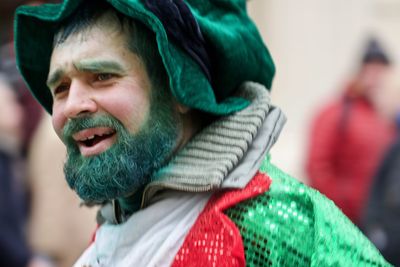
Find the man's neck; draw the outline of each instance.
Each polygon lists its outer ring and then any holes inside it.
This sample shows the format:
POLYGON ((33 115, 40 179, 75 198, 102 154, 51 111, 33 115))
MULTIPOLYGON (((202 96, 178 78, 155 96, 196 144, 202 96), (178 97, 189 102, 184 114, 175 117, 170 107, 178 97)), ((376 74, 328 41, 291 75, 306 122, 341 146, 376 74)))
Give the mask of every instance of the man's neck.
POLYGON ((118 220, 122 219, 123 220, 128 217, 135 212, 140 209, 141 202, 142 198, 142 194, 144 189, 144 186, 143 186, 128 196, 119 198, 115 201, 115 205, 117 205, 116 209, 119 210, 119 217, 121 218, 115 218, 118 220))

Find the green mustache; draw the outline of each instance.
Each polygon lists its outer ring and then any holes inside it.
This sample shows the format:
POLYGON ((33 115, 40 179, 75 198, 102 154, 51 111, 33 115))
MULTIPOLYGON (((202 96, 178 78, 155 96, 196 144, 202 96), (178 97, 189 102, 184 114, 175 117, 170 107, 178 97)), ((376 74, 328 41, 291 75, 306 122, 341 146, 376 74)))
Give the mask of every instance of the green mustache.
POLYGON ((113 117, 109 115, 96 115, 94 116, 90 116, 75 118, 69 120, 64 127, 62 135, 63 142, 67 144, 73 144, 75 143, 72 137, 72 135, 82 130, 90 128, 101 127, 108 127, 116 130, 117 133, 119 133, 126 130, 122 124, 122 123, 113 117))

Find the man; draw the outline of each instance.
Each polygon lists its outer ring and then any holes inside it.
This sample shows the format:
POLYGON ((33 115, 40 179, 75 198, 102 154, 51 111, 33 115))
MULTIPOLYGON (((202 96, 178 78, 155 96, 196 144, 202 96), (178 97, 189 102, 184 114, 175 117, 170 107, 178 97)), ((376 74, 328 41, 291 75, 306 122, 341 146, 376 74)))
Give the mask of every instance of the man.
POLYGON ((311 186, 318 190, 332 200, 356 225, 360 225, 362 212, 366 202, 371 183, 384 152, 395 136, 394 125, 384 109, 394 105, 387 101, 387 94, 382 88, 382 80, 390 68, 391 62, 381 46, 374 38, 367 43, 357 74, 341 94, 339 98, 335 99, 323 107, 314 120, 312 128, 307 163, 307 170, 311 186))
POLYGON ((34 95, 52 116, 54 129, 67 146, 68 154, 64 169, 68 183, 88 205, 102 205, 94 241, 77 262, 76 266, 274 266, 373 265, 387 266, 386 262, 360 232, 328 201, 316 192, 307 188, 272 165, 265 157, 278 136, 285 119, 281 111, 271 105, 268 91, 274 74, 274 66, 257 30, 245 12, 245 1, 180 1, 85 1, 69 0, 60 5, 48 5, 37 8, 22 8, 17 12, 16 23, 17 55, 19 67, 34 95))

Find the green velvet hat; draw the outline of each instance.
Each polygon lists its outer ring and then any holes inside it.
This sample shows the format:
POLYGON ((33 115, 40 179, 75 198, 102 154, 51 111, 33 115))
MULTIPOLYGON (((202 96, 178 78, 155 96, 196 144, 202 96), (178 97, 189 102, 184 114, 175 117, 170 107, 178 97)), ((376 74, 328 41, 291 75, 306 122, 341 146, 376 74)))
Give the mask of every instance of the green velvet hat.
MULTIPOLYGON (((225 115, 245 108, 248 104, 247 100, 231 96, 243 81, 252 81, 261 83, 270 89, 275 70, 272 59, 256 27, 249 17, 246 10, 246 0, 184 0, 197 21, 206 42, 208 51, 212 61, 212 81, 209 80, 195 60, 179 46, 178 42, 171 41, 160 19, 144 5, 143 0, 106 0, 120 12, 132 18, 139 20, 155 33, 159 51, 170 79, 170 86, 173 94, 179 102, 187 106, 217 115, 225 115)), ((53 39, 57 24, 69 16, 79 5, 83 0, 66 0, 60 4, 46 4, 39 6, 22 6, 17 10, 15 20, 15 44, 18 67, 32 93, 48 112, 52 112, 52 97, 46 83, 52 49, 53 39)))

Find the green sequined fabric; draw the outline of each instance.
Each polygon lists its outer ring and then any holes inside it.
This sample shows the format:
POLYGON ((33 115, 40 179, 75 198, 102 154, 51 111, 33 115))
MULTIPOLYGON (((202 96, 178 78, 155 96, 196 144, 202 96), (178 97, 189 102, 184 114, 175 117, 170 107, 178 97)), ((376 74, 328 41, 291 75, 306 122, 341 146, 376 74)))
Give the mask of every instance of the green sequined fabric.
POLYGON ((390 266, 370 242, 332 202, 316 191, 306 186, 283 172, 266 160, 260 170, 271 177, 272 183, 269 191, 255 198, 245 201, 226 211, 226 213, 237 226, 242 236, 245 249, 246 266, 386 266, 390 266))

